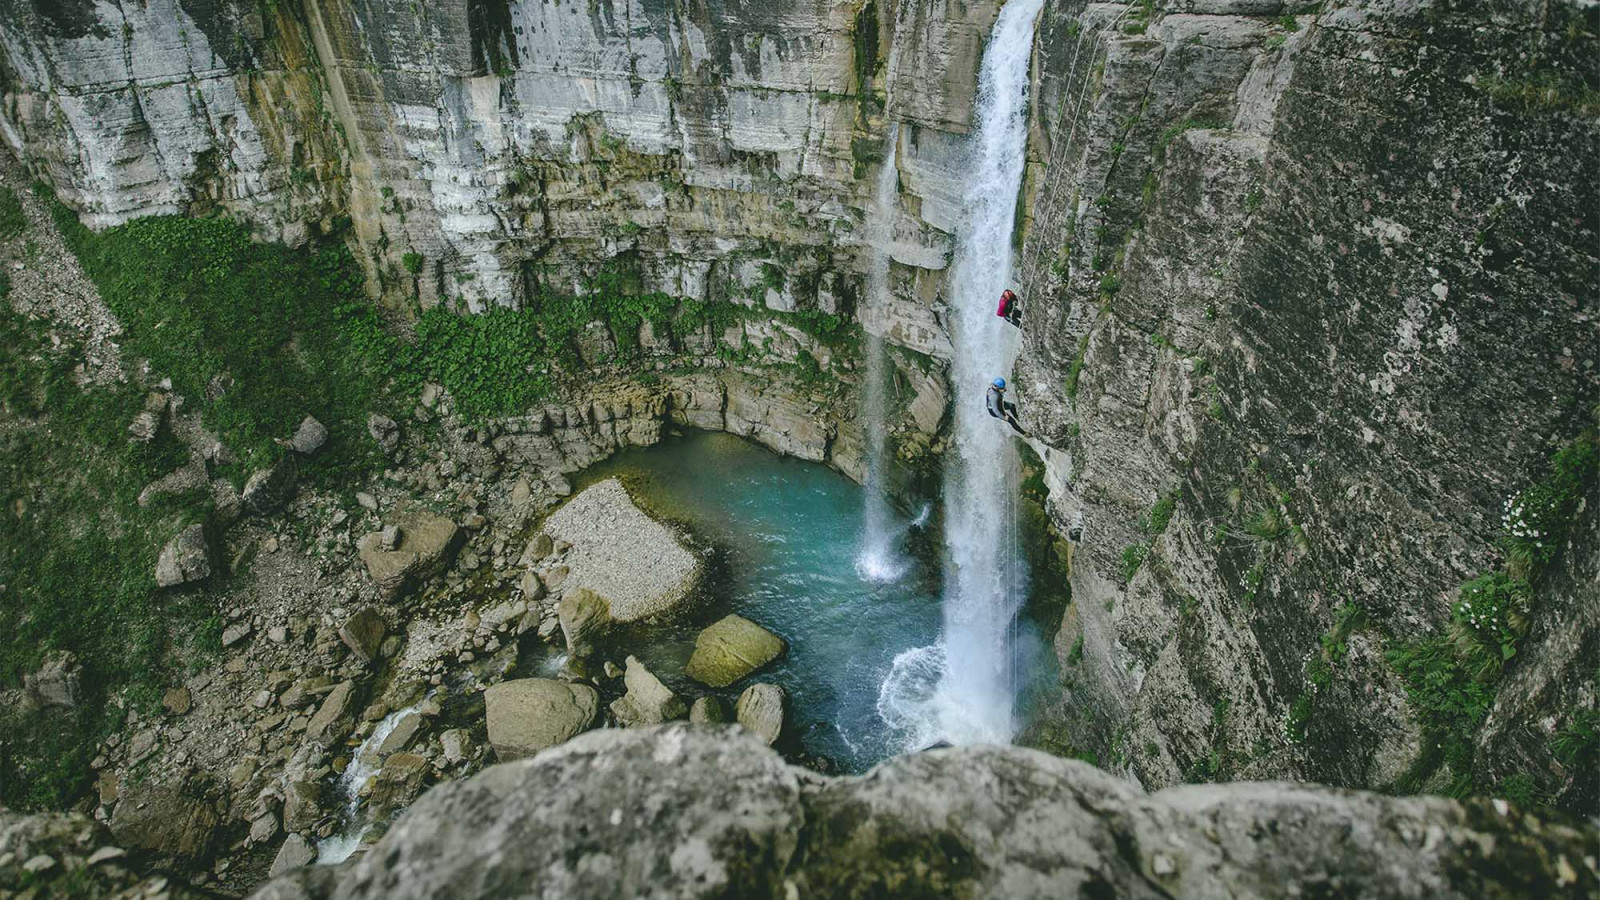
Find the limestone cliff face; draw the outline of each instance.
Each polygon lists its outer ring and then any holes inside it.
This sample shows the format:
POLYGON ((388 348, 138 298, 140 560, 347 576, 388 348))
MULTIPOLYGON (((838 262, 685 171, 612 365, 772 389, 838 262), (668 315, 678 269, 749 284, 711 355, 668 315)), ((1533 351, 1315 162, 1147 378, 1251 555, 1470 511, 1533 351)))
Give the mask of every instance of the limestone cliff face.
MULTIPOLYGON (((1336 4, 1281 20, 1279 3, 1196 3, 1145 23, 1125 6, 1055 4, 1040 25, 1041 69, 1024 281, 1033 312, 1016 381, 1052 486, 1052 518, 1073 537, 1072 603, 1057 639, 1065 685, 1058 715, 1070 742, 1156 786, 1189 779, 1291 775, 1350 785, 1399 786, 1423 753, 1415 713, 1382 655, 1385 637, 1412 641, 1444 627, 1457 585, 1494 566, 1502 501, 1537 476, 1552 447, 1592 423, 1600 361, 1594 284, 1596 184, 1574 175, 1600 155, 1588 62, 1596 53, 1594 15, 1561 5, 1506 3, 1490 9, 1439 3, 1336 4), (1330 683, 1310 685, 1306 670, 1346 602, 1363 609, 1366 625, 1345 631, 1330 683), (1302 738, 1284 726, 1301 696, 1313 709, 1302 738)), ((1523 654, 1520 687, 1494 712, 1496 742, 1517 746, 1523 768, 1571 780, 1543 747, 1571 709, 1593 705, 1593 609, 1597 602, 1593 550, 1574 549, 1566 587, 1538 608, 1551 650, 1523 654)))
MULTIPOLYGON (((470 308, 519 304, 539 286, 569 292, 617 256, 638 261, 648 287, 692 298, 852 314, 863 270, 864 208, 870 201, 870 173, 881 158, 886 98, 905 127, 899 162, 906 193, 892 235, 905 293, 931 297, 934 273, 945 265, 960 186, 960 136, 967 128, 978 57, 999 3, 894 5, 813 0, 688 6, 629 0, 588 5, 500 0, 417 4, 400 0, 303 0, 271 4, 169 0, 51 4, 0 2, 0 135, 96 227, 150 214, 223 209, 293 243, 348 216, 373 283, 391 300, 414 296, 427 306, 451 298, 470 308)), ((882 323, 901 344, 936 353, 949 343, 928 310, 912 303, 907 317, 882 323)))
POLYGON ((288 873, 253 895, 256 900, 549 897, 879 897, 1048 898, 1071 897, 1456 897, 1583 896, 1598 884, 1590 849, 1596 834, 1489 807, 1429 798, 1399 799, 1277 784, 1186 787, 1150 794, 1078 762, 1012 748, 965 748, 900 757, 859 778, 826 778, 785 764, 756 738, 725 727, 682 725, 592 732, 531 759, 492 767, 471 779, 434 788, 398 820, 381 842, 349 866, 307 868, 288 873))

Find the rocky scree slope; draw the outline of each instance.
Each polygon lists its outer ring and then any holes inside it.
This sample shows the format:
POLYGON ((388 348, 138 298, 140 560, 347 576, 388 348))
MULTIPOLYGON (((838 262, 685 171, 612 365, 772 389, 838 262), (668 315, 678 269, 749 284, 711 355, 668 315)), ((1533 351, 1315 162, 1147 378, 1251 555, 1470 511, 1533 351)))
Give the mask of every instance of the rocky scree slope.
POLYGON ((669 724, 653 729, 593 732, 529 760, 495 766, 468 780, 434 788, 402 817, 375 848, 347 867, 298 869, 265 886, 253 900, 309 900, 313 898, 692 897, 1218 897, 1308 895, 1331 897, 1465 897, 1582 896, 1597 889, 1593 830, 1545 822, 1504 805, 1386 797, 1283 784, 1183 787, 1150 794, 1081 763, 1026 750, 994 747, 936 751, 895 759, 858 778, 828 778, 786 765, 757 739, 735 730, 669 724))
MULTIPOLYGON (((1154 9, 1070 2, 1051 5, 1042 19, 1022 283, 1030 312, 1016 379, 1025 420, 1045 467, 1051 517, 1070 542, 1072 602, 1056 639, 1064 690, 1053 725, 1034 739, 1086 753, 1152 787, 1192 780, 1286 776, 1407 791, 1490 790, 1512 776, 1575 809, 1593 809, 1582 756, 1556 750, 1564 735, 1593 734, 1596 596, 1591 513, 1555 577, 1533 572, 1527 641, 1512 659, 1483 737, 1445 763, 1426 703, 1396 672, 1395 650, 1449 634, 1460 585, 1505 563, 1504 503, 1544 479, 1553 452, 1593 429, 1600 367, 1594 180, 1574 176, 1600 157, 1595 10, 1538 4, 1336 3, 1300 8, 1275 3, 1197 2, 1154 9)), ((1596 505, 1592 467, 1562 506, 1569 519, 1596 505)), ((1475 697, 1494 688, 1458 677, 1451 689, 1475 697)))

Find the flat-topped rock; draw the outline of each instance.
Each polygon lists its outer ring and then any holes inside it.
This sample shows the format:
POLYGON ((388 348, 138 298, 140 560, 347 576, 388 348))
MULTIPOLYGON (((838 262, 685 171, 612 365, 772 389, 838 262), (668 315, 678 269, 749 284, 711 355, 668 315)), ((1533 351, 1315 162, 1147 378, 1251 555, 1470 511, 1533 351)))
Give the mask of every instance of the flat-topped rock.
POLYGON ((564 742, 590 727, 598 715, 600 699, 597 691, 589 686, 541 678, 531 678, 501 682, 485 690, 486 722, 489 742, 500 761, 519 759, 564 742))
POLYGON ((609 479, 584 490, 548 518, 543 528, 556 544, 570 544, 563 561, 567 571, 564 589, 584 588, 606 599, 612 619, 621 622, 638 621, 670 610, 687 598, 698 586, 704 568, 699 556, 686 546, 675 531, 639 510, 619 480, 609 479))
POLYGON ((702 631, 697 638, 694 651, 685 669, 686 675, 712 687, 726 687, 771 662, 785 651, 785 643, 781 638, 756 623, 735 614, 730 614, 702 631))
POLYGON ((398 599, 422 582, 447 568, 461 542, 462 532, 453 520, 422 511, 399 521, 392 534, 393 546, 386 546, 385 532, 372 532, 362 537, 358 544, 358 552, 381 596, 388 600, 398 599))

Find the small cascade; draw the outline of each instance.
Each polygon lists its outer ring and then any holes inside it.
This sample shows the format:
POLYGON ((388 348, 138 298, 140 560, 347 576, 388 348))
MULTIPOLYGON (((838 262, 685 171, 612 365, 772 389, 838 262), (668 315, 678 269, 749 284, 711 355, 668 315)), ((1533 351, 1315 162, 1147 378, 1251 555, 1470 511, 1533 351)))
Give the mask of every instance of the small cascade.
POLYGON ((382 765, 379 750, 401 719, 417 709, 413 706, 389 714, 377 724, 372 733, 361 743, 342 774, 339 783, 339 790, 345 799, 344 830, 318 842, 317 864, 334 865, 344 862, 357 850, 374 824, 363 814, 361 791, 369 779, 378 773, 382 765))
POLYGON ((884 583, 895 581, 905 573, 907 567, 898 550, 902 531, 894 526, 886 482, 886 428, 889 363, 883 337, 872 325, 880 327, 886 316, 889 299, 890 247, 897 208, 898 180, 897 160, 899 123, 890 122, 885 140, 884 160, 878 175, 868 234, 871 255, 866 288, 866 382, 864 386, 862 412, 866 444, 866 468, 861 547, 856 560, 857 573, 868 582, 884 583))

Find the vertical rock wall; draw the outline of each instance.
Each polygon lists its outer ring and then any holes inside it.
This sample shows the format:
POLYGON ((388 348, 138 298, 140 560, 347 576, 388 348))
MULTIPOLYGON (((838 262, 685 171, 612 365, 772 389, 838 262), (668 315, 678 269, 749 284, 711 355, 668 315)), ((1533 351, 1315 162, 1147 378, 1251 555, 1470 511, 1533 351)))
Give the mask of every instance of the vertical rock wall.
MULTIPOLYGON (((1577 174, 1600 155, 1594 91, 1595 15, 1560 4, 1340 3, 1290 17, 1274 2, 1197 3, 1148 18, 1137 6, 1057 3, 1041 27, 1042 61, 1024 282, 1031 302, 1026 353, 1017 373, 1025 414, 1048 468, 1053 519, 1073 538, 1072 603, 1057 639, 1064 685, 1052 735, 1156 786, 1182 780, 1293 775, 1341 784, 1397 786, 1421 752, 1416 714, 1381 653, 1386 639, 1415 640, 1441 630, 1460 583, 1494 566, 1502 500, 1539 474, 1551 449, 1591 423, 1600 381, 1596 294, 1595 182, 1577 174), (1346 602, 1364 610, 1326 686, 1310 685, 1305 670, 1346 602), (1301 696, 1312 702, 1303 738, 1284 726, 1301 696)), ((1552 601, 1541 612, 1580 629, 1544 681, 1581 677, 1594 624, 1552 601)), ((1549 732, 1581 692, 1550 688, 1562 703, 1524 703, 1511 730, 1549 732)))

